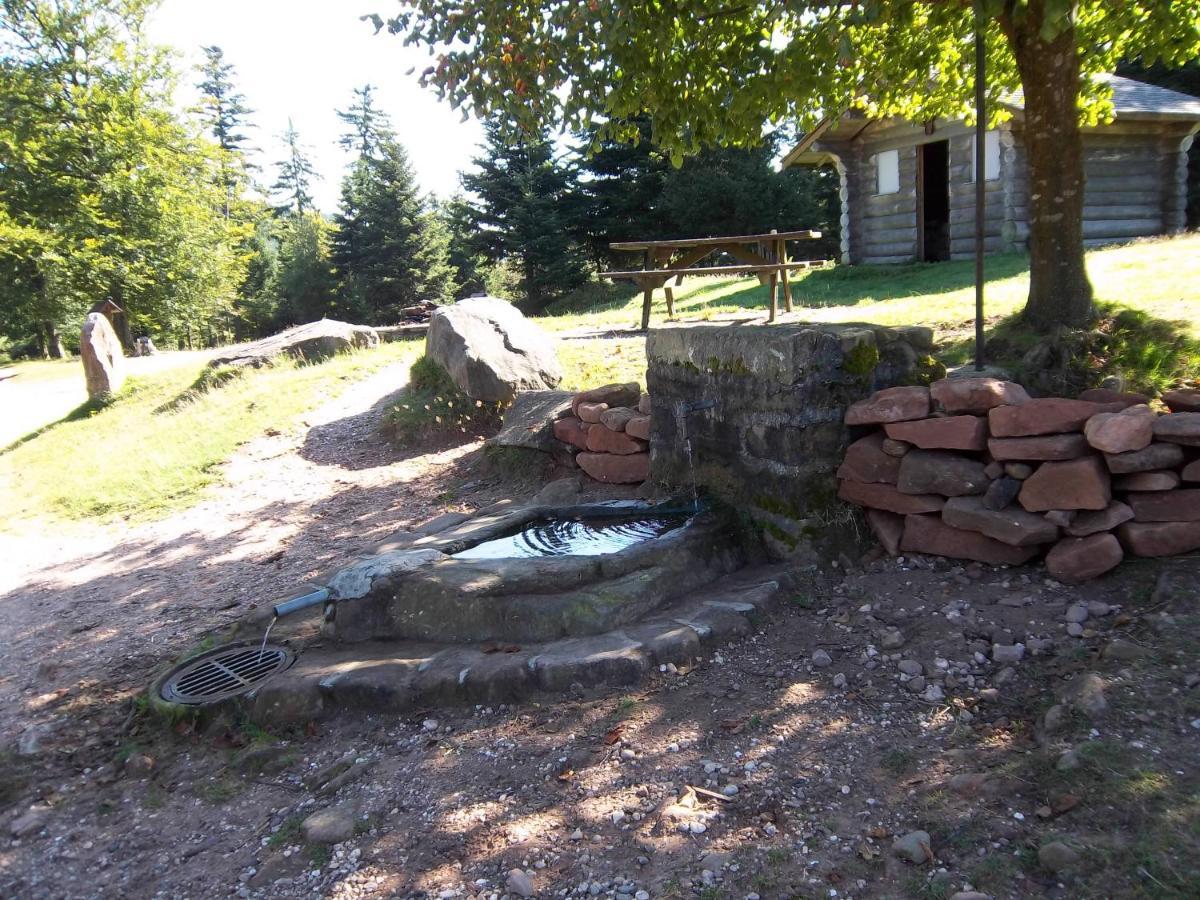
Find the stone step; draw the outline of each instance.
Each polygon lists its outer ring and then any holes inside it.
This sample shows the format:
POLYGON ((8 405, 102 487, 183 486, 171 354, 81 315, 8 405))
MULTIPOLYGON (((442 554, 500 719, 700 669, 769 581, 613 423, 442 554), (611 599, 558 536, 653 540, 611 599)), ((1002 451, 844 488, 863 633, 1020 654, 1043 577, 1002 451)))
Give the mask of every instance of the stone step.
POLYGON ((573 687, 627 686, 639 683, 656 665, 691 663, 703 649, 750 633, 756 621, 792 583, 785 566, 762 566, 746 568, 716 581, 644 621, 603 634, 521 647, 495 644, 449 645, 404 641, 363 643, 331 647, 313 646, 301 652, 295 665, 249 695, 251 719, 266 728, 302 724, 347 708, 390 713, 456 703, 489 704, 514 702, 539 692, 563 692, 573 687))

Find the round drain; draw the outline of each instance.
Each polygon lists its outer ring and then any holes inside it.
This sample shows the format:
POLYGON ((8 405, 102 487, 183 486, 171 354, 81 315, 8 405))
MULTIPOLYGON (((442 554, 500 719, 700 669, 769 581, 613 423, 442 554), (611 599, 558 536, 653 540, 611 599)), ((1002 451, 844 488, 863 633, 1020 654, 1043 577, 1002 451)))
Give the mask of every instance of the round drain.
POLYGON ((160 693, 164 700, 185 705, 206 705, 246 693, 292 665, 296 656, 291 650, 281 645, 256 642, 243 642, 215 649, 189 659, 163 680, 160 693))

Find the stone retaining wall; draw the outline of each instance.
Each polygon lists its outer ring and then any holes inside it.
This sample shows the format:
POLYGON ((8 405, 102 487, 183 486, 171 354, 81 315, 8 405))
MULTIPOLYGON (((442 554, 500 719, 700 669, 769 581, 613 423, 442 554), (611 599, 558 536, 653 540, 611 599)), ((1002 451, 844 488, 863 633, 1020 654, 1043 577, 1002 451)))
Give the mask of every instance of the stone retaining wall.
POLYGON ((843 420, 849 406, 878 389, 928 378, 932 337, 930 329, 848 325, 703 323, 651 329, 647 341, 647 384, 651 401, 650 468, 653 481, 677 488, 690 486, 689 446, 697 484, 748 511, 766 528, 769 546, 784 556, 801 540, 821 530, 819 518, 837 513, 835 468, 851 436, 843 420))
POLYGON ((1117 567, 1126 554, 1155 557, 1200 550, 1200 390, 1169 391, 1163 399, 1170 413, 1157 413, 1146 396, 1102 390, 1085 391, 1079 399, 1031 398, 1020 385, 987 377, 939 380, 928 387, 900 387, 882 391, 848 408, 845 424, 870 429, 849 447, 838 471, 841 499, 864 508, 871 528, 889 553, 917 552, 998 564, 1023 564, 1044 552, 1047 568, 1055 579, 1075 584, 1117 567))
POLYGON ((641 484, 649 475, 648 439, 650 430, 649 401, 637 383, 607 385, 578 393, 570 400, 570 414, 558 418, 553 425, 553 435, 574 453, 574 462, 590 477, 601 482, 620 484, 641 484))

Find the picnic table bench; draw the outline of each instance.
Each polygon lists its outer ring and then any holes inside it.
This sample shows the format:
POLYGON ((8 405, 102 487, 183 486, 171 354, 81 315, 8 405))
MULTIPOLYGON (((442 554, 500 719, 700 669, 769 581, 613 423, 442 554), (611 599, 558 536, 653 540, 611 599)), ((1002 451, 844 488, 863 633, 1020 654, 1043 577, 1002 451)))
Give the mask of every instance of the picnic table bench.
POLYGON ((820 239, 821 231, 802 230, 796 231, 686 239, 614 242, 609 245, 612 250, 643 253, 643 265, 641 269, 600 273, 602 278, 632 280, 643 289, 642 331, 649 327, 653 290, 664 288, 669 318, 674 316, 674 291, 666 284, 674 277, 678 286, 687 275, 758 275, 760 283, 769 285, 769 322, 775 319, 777 307, 776 294, 777 285, 782 283, 786 311, 792 311, 792 296, 789 272, 826 265, 824 260, 791 261, 787 255, 787 241, 820 239), (740 261, 735 265, 696 266, 705 256, 723 251, 740 261))

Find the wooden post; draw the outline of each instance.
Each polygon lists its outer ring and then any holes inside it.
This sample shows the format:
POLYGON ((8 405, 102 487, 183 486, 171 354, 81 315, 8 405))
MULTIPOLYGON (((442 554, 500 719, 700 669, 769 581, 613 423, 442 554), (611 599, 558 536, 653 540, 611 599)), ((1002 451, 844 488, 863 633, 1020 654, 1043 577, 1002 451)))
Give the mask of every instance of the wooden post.
MULTIPOLYGON (((664 294, 666 302, 668 319, 674 319, 674 301, 673 290, 668 283, 664 283, 664 294)), ((669 269, 671 265, 671 250, 664 250, 661 262, 661 267, 665 269, 669 269)))
POLYGON ((768 322, 775 322, 777 310, 776 295, 776 291, 778 276, 776 272, 772 272, 769 276, 769 315, 768 322))
MULTIPOLYGON (((650 323, 653 288, 650 285, 650 281, 643 282, 643 306, 640 330, 647 331, 650 323)), ((647 271, 654 267, 652 250, 647 249, 644 254, 644 262, 643 269, 647 271)))
POLYGON ((781 265, 780 276, 782 281, 785 307, 785 311, 789 313, 793 311, 793 301, 790 283, 789 273, 786 267, 788 261, 786 243, 784 239, 777 242, 777 260, 781 265))

